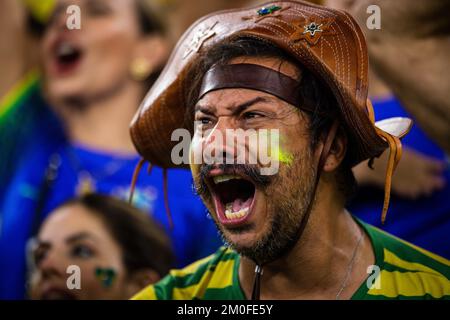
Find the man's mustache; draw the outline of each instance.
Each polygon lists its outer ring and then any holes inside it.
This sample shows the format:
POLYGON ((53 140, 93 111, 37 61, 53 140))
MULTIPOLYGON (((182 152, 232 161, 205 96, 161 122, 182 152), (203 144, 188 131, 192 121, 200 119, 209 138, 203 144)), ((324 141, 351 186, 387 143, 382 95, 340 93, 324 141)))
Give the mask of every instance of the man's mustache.
POLYGON ((242 176, 247 178, 254 184, 256 188, 263 188, 267 186, 271 183, 274 176, 264 175, 260 175, 260 168, 255 165, 237 164, 205 164, 200 167, 198 181, 197 179, 198 184, 196 187, 196 193, 201 196, 208 196, 209 194, 208 188, 206 182, 209 177, 209 173, 214 169, 220 169, 224 175, 235 175, 242 176))

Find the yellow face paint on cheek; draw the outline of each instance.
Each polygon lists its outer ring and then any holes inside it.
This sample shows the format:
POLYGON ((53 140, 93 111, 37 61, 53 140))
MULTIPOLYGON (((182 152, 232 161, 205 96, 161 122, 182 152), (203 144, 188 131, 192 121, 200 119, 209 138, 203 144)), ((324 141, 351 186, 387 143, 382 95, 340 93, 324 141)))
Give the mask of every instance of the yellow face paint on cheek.
POLYGON ((289 165, 291 165, 293 162, 294 158, 293 154, 290 153, 286 151, 283 150, 282 151, 280 147, 278 150, 277 160, 278 158, 279 162, 289 165))
POLYGON ((286 140, 284 136, 280 134, 279 133, 277 137, 278 139, 278 144, 275 145, 271 148, 273 152, 272 154, 273 158, 271 159, 275 159, 281 163, 288 165, 292 164, 294 160, 294 155, 283 148, 284 141, 286 140))

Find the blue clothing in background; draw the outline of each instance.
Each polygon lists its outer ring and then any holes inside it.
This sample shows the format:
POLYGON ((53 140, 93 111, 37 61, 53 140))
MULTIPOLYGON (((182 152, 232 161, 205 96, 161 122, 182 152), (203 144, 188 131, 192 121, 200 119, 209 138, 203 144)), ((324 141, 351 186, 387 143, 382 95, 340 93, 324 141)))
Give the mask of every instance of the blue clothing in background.
MULTIPOLYGON (((0 299, 21 299, 25 297, 26 289, 26 244, 30 237, 36 220, 40 222, 54 209, 77 194, 77 189, 82 187, 86 177, 92 178, 94 190, 99 193, 108 194, 126 200, 128 196, 132 174, 140 158, 136 155, 116 155, 86 148, 78 145, 72 145, 64 139, 64 134, 56 118, 47 108, 43 108, 28 138, 21 142, 23 146, 14 169, 14 174, 9 182, 4 194, 0 196, 0 215, 1 219, 0 240, 0 299), (48 168, 50 159, 54 159, 59 156, 60 163, 55 180, 44 197, 42 193, 45 173, 48 168), (40 215, 37 208, 42 202, 42 209, 40 215)), ((154 167, 150 175, 143 169, 139 175, 133 203, 148 213, 165 228, 172 241, 177 260, 177 267, 184 266, 215 251, 222 244, 212 220, 207 217, 207 212, 201 201, 192 191, 192 177, 189 170, 168 170, 168 188, 169 204, 175 228, 170 230, 164 204, 162 169, 154 167)), ((34 96, 27 101, 29 109, 36 106, 38 97, 34 96)))
MULTIPOLYGON (((373 187, 362 187, 357 196, 349 207, 350 211, 359 218, 384 230, 434 253, 450 259, 450 172, 448 167, 443 175, 446 182, 445 188, 435 192, 430 196, 413 200, 400 197, 391 192, 391 199, 386 222, 382 225, 380 219, 384 195, 383 190, 373 187)), ((402 141, 403 146, 439 160, 446 161, 446 154, 430 139, 426 135, 415 122, 411 131, 402 141)), ((373 102, 376 120, 399 116, 412 118, 403 108, 397 99, 393 98, 385 100, 373 102)))
POLYGON ((0 117, 0 203, 2 203, 10 182, 16 173, 16 169, 19 163, 29 148, 38 143, 41 153, 50 152, 58 145, 65 141, 65 137, 59 121, 50 110, 41 97, 39 84, 36 78, 36 83, 32 83, 29 87, 24 89, 23 95, 15 98, 19 101, 12 101, 12 106, 6 105, 1 108, 11 109, 0 117))

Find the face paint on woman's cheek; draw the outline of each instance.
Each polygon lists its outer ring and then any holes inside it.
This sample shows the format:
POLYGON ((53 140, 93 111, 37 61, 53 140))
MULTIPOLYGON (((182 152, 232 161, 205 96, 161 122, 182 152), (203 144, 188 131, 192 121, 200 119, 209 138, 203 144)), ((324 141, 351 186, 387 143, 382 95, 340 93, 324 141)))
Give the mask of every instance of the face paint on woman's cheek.
POLYGON ((113 268, 105 268, 97 267, 94 272, 95 276, 100 282, 103 288, 111 288, 116 278, 117 273, 116 272, 113 268))

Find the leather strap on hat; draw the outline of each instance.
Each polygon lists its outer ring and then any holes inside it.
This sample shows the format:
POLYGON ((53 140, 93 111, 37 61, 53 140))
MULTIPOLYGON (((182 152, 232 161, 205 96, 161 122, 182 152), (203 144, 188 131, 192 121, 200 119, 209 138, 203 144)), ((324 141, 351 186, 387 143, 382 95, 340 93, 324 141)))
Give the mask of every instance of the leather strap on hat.
POLYGON ((272 69, 260 65, 252 64, 229 64, 227 65, 220 65, 212 67, 204 76, 198 99, 200 99, 209 92, 222 89, 233 88, 241 88, 257 90, 271 94, 305 111, 314 111, 306 106, 300 105, 300 93, 298 81, 284 74, 272 69))
MULTIPOLYGON (((163 168, 163 184, 164 202, 166 213, 168 219, 170 230, 173 230, 174 224, 173 226, 173 221, 172 216, 169 205, 168 192, 168 183, 167 168, 163 168)), ((141 170, 146 161, 143 157, 142 157, 135 167, 130 187, 130 191, 129 195, 128 202, 131 206, 133 203, 133 199, 136 186, 138 177, 141 170)), ((150 162, 149 164, 147 172, 150 176, 152 170, 153 166, 150 162)))
MULTIPOLYGON (((384 198, 381 219, 382 224, 385 223, 390 200, 390 193, 392 184, 392 180, 394 172, 401 158, 402 152, 402 145, 399 138, 393 135, 386 132, 375 126, 375 120, 373 106, 370 100, 367 98, 366 107, 369 117, 374 126, 376 131, 378 135, 384 139, 387 143, 389 147, 389 153, 388 164, 386 170, 384 192, 384 198)), ((373 158, 369 162, 369 167, 372 168, 373 158)))

